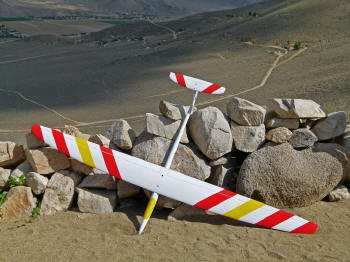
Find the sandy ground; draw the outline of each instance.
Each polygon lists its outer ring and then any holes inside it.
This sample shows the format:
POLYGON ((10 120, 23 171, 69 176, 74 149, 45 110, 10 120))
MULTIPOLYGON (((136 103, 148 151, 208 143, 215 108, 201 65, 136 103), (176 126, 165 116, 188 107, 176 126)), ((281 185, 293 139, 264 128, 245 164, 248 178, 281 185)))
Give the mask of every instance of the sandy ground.
POLYGON ((101 215, 87 214, 71 211, 57 214, 53 216, 40 217, 31 224, 20 220, 0 223, 0 261, 8 262, 13 261, 349 261, 350 253, 349 245, 350 237, 349 231, 350 223, 350 200, 335 203, 319 202, 310 207, 287 210, 298 215, 311 220, 320 226, 315 235, 305 235, 293 234, 254 227, 219 216, 200 215, 173 222, 165 220, 169 211, 165 210, 156 210, 151 220, 143 235, 137 235, 137 230, 145 205, 145 201, 141 199, 136 205, 117 209, 113 214, 101 215))

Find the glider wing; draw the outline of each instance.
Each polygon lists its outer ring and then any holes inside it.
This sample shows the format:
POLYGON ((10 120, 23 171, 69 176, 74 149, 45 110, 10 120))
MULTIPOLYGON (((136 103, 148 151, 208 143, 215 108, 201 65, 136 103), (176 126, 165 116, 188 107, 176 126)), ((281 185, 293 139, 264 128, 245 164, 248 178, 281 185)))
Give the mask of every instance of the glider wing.
POLYGON ((91 167, 97 168, 117 178, 146 189, 187 204, 241 221, 264 227, 288 232, 310 234, 314 233, 317 229, 317 225, 302 218, 246 197, 185 175, 181 173, 156 165, 134 157, 87 141, 52 129, 37 125, 33 125, 32 129, 32 133, 51 147, 91 167))

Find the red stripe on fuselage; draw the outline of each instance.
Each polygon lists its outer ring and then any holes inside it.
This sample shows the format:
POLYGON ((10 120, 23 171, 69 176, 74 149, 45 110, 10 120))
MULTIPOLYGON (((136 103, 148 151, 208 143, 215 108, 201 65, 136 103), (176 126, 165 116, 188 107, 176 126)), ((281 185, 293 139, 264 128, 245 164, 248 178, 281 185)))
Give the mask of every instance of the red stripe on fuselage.
POLYGON ((184 81, 184 76, 181 74, 179 74, 175 73, 176 78, 179 85, 181 85, 185 87, 187 87, 186 84, 185 79, 184 81))
POLYGON ((201 92, 205 93, 209 93, 210 94, 221 88, 222 87, 216 84, 213 84, 201 92))
POLYGON ((100 146, 101 151, 107 168, 110 175, 111 175, 119 179, 122 179, 114 157, 113 153, 111 149, 100 146))
POLYGON ((195 204, 194 206, 201 209, 208 210, 213 207, 230 198, 236 195, 236 194, 230 191, 224 189, 224 190, 221 191, 195 204))
POLYGON ((63 133, 56 130, 52 129, 52 133, 56 144, 57 150, 61 152, 62 153, 67 154, 65 155, 70 156, 70 153, 69 153, 63 133))
POLYGON ((282 210, 280 210, 275 213, 256 223, 256 225, 263 226, 261 227, 271 228, 292 217, 293 217, 293 215, 282 210))

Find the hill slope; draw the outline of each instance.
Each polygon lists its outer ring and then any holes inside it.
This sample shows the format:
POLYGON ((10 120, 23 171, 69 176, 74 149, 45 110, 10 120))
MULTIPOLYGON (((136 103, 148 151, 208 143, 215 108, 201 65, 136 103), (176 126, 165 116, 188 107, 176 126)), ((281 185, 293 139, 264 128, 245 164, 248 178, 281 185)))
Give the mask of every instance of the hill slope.
POLYGON ((225 9, 230 9, 239 7, 260 1, 261 0, 220 0, 216 1, 206 0, 148 0, 90 0, 58 0, 50 1, 28 0, 0 0, 0 17, 31 16, 61 15, 68 14, 89 14, 115 14, 119 13, 142 14, 161 16, 182 16, 195 13, 225 9))

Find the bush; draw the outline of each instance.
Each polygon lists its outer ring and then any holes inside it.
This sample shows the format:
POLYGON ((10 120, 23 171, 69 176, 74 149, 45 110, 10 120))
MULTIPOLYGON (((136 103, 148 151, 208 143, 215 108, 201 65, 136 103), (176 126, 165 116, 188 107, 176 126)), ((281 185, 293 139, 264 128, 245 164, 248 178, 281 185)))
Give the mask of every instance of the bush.
POLYGON ((17 178, 13 177, 9 179, 7 183, 8 183, 8 187, 10 188, 18 186, 24 186, 25 184, 25 176, 23 175, 17 178))
POLYGON ((295 42, 294 45, 294 49, 297 50, 301 49, 302 47, 302 46, 301 42, 295 42))

